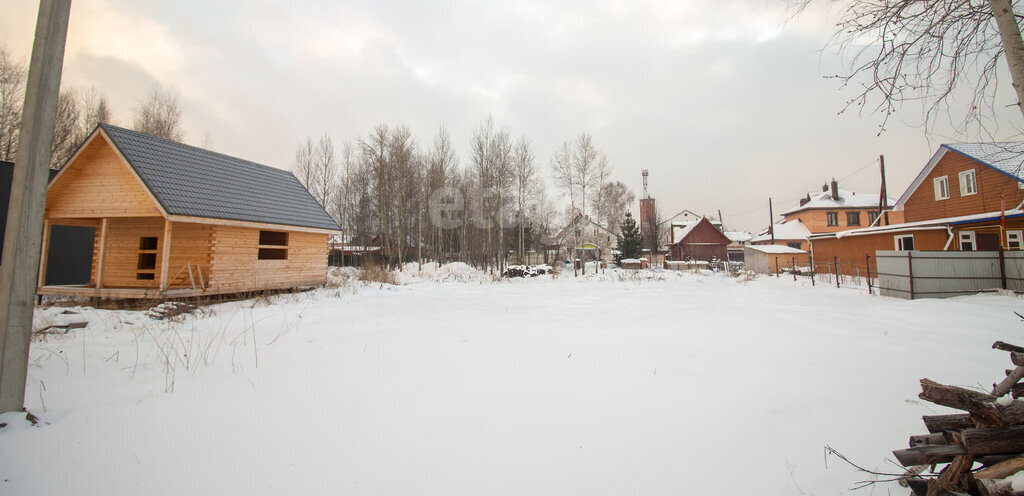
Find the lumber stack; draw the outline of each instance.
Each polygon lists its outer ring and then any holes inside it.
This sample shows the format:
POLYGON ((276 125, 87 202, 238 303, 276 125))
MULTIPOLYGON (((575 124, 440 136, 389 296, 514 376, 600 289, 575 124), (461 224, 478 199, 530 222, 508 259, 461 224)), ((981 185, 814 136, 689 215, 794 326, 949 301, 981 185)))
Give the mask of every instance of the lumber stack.
POLYGON ((894 457, 909 470, 901 484, 910 487, 915 495, 924 496, 971 495, 988 496, 1024 496, 1024 474, 1016 475, 1024 470, 1024 384, 1019 383, 1024 375, 1024 348, 997 340, 993 348, 1008 352, 1015 368, 1006 370, 1006 376, 987 393, 955 386, 945 385, 922 378, 920 398, 935 404, 960 410, 964 413, 923 416, 928 434, 910 436, 909 449, 893 450, 894 457), (923 474, 930 467, 931 474, 923 474))

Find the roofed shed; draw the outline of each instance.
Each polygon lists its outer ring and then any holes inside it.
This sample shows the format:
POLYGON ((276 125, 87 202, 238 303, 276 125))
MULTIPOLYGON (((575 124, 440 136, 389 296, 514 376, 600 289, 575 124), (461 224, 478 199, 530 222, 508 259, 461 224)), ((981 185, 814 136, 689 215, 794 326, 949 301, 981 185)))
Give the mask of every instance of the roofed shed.
POLYGON ((679 239, 674 243, 669 245, 672 260, 693 260, 712 261, 712 259, 723 261, 728 260, 727 246, 731 243, 730 239, 716 227, 705 217, 701 217, 699 221, 692 224, 679 234, 679 239))
POLYGON ((191 296, 321 285, 326 281, 329 236, 340 232, 340 228, 290 172, 101 123, 48 186, 39 294, 113 298, 191 296), (52 224, 95 227, 91 275, 87 285, 44 286, 47 254, 62 247, 50 245, 48 234, 52 224))

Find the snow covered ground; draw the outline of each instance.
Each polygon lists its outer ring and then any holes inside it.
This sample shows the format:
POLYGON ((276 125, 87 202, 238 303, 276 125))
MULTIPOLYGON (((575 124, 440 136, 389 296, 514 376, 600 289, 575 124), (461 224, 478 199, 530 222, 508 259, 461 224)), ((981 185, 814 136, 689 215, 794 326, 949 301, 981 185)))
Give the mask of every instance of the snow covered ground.
POLYGON ((907 493, 893 484, 850 492, 857 481, 869 478, 823 452, 826 443, 866 467, 891 472, 900 468, 886 461, 891 449, 905 447, 909 434, 925 432, 919 416, 940 411, 917 400, 918 378, 986 388, 1008 364, 1005 354, 988 348, 997 339, 1021 343, 1024 325, 1012 311, 1024 311, 1021 297, 989 294, 945 300, 906 301, 867 295, 863 290, 817 286, 767 276, 744 282, 721 275, 649 271, 613 271, 574 279, 571 274, 503 281, 458 265, 402 271, 399 286, 359 282, 351 270, 335 274, 340 286, 312 292, 217 305, 177 322, 153 321, 140 312, 83 309, 71 316, 54 307, 38 312, 37 325, 86 318, 89 326, 34 342, 26 402, 41 423, 33 427, 15 414, 0 415, 0 495, 356 494, 606 494, 726 494, 815 495, 907 493))

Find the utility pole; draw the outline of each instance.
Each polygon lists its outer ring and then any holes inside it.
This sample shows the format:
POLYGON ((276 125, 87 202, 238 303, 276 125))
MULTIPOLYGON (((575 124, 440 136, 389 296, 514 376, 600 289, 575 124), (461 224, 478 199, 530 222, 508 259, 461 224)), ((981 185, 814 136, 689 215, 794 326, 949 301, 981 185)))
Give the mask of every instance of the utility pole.
POLYGON ((41 0, 39 9, 28 77, 19 145, 13 176, 2 263, 0 267, 0 413, 23 410, 35 292, 37 288, 49 162, 70 11, 71 0, 41 0))
POLYGON ((880 205, 880 214, 884 216, 884 224, 889 226, 888 200, 887 196, 886 179, 884 161, 884 155, 879 156, 881 180, 880 205))
POLYGON ((773 199, 769 198, 769 212, 770 214, 769 233, 771 236, 771 244, 775 245, 774 228, 774 218, 772 206, 772 200, 773 199))

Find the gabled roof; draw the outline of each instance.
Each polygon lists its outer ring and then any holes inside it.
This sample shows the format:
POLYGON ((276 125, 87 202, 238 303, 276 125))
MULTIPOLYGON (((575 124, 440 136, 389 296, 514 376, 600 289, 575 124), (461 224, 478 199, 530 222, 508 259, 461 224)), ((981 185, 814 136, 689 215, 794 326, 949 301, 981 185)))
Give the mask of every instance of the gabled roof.
POLYGON ((167 214, 339 231, 339 227, 291 172, 138 132, 106 124, 100 124, 94 133, 102 133, 127 162, 167 214))
POLYGON ((748 245, 744 248, 767 254, 804 254, 808 252, 797 248, 793 248, 785 245, 748 245))
MULTIPOLYGON (((842 189, 837 189, 839 199, 835 201, 832 197, 830 191, 826 191, 820 192, 810 195, 810 201, 803 205, 799 205, 782 213, 783 216, 810 209, 831 209, 854 208, 878 208, 879 204, 880 194, 874 194, 858 193, 842 189)), ((892 206, 897 201, 889 197, 887 205, 892 206)))
POLYGON ((943 144, 936 152, 899 199, 895 206, 896 210, 902 210, 905 203, 923 182, 935 167, 947 151, 953 151, 1007 176, 1019 182, 1024 182, 1024 142, 991 142, 989 143, 961 143, 943 144))
POLYGON ((732 243, 730 239, 716 227, 705 217, 701 217, 697 222, 694 222, 688 226, 680 234, 679 239, 675 241, 672 245, 681 245, 698 227, 703 226, 712 230, 721 238, 723 246, 732 243))
POLYGON ((580 223, 581 220, 592 225, 614 237, 617 237, 617 235, 598 223, 591 220, 589 216, 585 216, 581 213, 577 213, 572 222, 560 230, 555 236, 555 241, 560 244, 564 242, 565 237, 569 234, 571 227, 580 223))
MULTIPOLYGON (((811 233, 807 227, 798 218, 784 223, 778 223, 773 225, 775 240, 806 240, 811 233)), ((757 236, 750 240, 750 242, 769 241, 773 238, 767 229, 757 236)))

